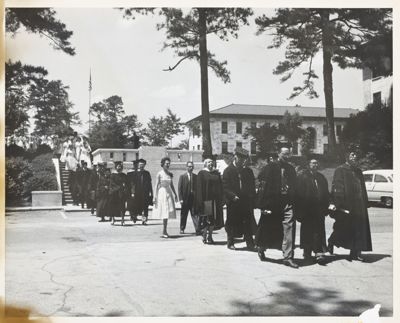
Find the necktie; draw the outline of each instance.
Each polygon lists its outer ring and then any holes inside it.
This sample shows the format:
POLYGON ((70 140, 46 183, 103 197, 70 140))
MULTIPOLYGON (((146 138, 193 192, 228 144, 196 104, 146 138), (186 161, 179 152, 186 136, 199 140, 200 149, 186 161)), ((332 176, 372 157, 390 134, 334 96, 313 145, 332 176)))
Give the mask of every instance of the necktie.
POLYGON ((189 182, 190 192, 192 193, 193 192, 192 179, 192 174, 189 174, 189 182))

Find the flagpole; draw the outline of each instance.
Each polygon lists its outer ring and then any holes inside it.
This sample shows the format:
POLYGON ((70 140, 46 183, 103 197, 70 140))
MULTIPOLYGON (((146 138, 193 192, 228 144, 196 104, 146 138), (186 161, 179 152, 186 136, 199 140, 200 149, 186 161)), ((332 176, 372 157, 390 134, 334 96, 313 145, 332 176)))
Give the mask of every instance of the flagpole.
POLYGON ((89 83, 89 134, 90 136, 91 120, 91 95, 92 87, 91 74, 91 70, 90 68, 89 83))

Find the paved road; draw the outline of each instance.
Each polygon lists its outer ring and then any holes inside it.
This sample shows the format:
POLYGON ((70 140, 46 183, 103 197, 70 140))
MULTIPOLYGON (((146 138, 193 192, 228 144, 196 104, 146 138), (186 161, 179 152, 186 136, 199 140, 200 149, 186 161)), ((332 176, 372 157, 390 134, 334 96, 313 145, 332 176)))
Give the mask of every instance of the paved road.
MULTIPOLYGON (((336 254, 326 266, 302 264, 301 250, 297 248, 295 257, 302 266, 298 270, 280 265, 281 252, 269 249, 266 255, 273 260, 260 263, 256 253, 244 250, 245 243, 236 243, 240 250, 232 251, 226 248, 226 236, 223 229, 215 234, 216 246, 203 245, 200 238, 191 234, 179 235, 179 219, 170 221, 169 226, 170 239, 160 239, 162 225, 160 220, 151 220, 148 226, 137 225, 111 226, 108 222, 98 223, 96 218, 84 212, 38 211, 8 213, 6 219, 6 304, 19 308, 28 307, 36 314, 47 316, 217 316, 225 315, 258 316, 355 316, 378 303, 382 304, 381 316, 393 316, 393 232, 392 210, 381 208, 369 208, 374 251, 367 256, 367 263, 350 262, 345 259, 346 250, 336 249, 336 254)), ((326 222, 327 236, 331 233, 332 221, 329 217, 326 222)), ((16 309, 6 313, 11 316, 21 315, 16 309)), ((189 218, 187 232, 194 232, 189 218)))

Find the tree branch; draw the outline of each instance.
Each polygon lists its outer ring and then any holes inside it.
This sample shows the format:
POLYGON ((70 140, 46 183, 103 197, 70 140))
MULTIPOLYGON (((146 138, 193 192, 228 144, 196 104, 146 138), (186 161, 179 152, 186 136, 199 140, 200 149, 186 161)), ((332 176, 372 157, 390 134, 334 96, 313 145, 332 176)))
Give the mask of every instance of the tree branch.
POLYGON ((188 55, 182 58, 172 67, 169 66, 168 69, 163 69, 163 71, 173 71, 180 63, 186 59, 191 58, 197 56, 195 55, 188 55))

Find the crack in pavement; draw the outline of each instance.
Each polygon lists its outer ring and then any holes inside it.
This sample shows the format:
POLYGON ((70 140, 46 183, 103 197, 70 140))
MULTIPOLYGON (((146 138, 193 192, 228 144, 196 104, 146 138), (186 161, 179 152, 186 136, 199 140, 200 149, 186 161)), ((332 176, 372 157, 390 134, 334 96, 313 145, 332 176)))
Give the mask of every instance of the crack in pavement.
POLYGON ((75 287, 73 286, 56 281, 54 278, 55 275, 50 271, 44 268, 51 264, 62 259, 64 259, 74 257, 82 256, 82 254, 77 254, 79 255, 72 255, 60 257, 53 259, 50 261, 44 264, 40 269, 45 272, 49 274, 51 282, 59 286, 68 287, 68 289, 63 293, 62 304, 59 308, 47 315, 48 316, 52 316, 56 313, 60 311, 69 312, 63 310, 65 306, 67 298, 67 294, 75 287))

